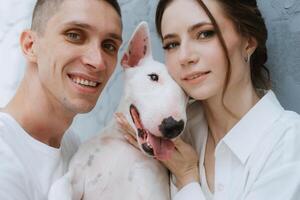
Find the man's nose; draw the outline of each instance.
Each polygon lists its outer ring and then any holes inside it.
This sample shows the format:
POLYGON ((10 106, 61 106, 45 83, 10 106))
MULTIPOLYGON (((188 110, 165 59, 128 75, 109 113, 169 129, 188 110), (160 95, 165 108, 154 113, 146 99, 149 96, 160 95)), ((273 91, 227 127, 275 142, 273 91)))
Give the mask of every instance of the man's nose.
POLYGON ((101 71, 106 69, 106 64, 104 58, 104 53, 100 47, 98 46, 100 45, 90 45, 84 54, 83 59, 83 63, 87 66, 97 71, 101 71))

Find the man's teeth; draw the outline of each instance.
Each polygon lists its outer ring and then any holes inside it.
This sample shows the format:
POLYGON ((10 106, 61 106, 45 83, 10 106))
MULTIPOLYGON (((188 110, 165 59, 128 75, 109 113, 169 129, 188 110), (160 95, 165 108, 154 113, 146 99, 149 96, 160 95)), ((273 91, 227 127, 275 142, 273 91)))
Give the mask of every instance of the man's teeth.
POLYGON ((76 77, 78 78, 73 78, 72 81, 78 84, 84 85, 85 86, 96 87, 97 83, 98 82, 95 82, 83 79, 76 77))

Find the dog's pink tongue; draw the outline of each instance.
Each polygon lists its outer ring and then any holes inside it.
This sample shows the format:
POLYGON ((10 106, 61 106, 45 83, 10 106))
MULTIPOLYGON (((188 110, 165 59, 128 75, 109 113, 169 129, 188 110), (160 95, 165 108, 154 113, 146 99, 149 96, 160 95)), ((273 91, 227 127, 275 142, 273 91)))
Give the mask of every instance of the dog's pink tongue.
POLYGON ((151 134, 148 134, 148 142, 152 145, 154 152, 155 157, 160 160, 166 160, 170 158, 171 156, 172 151, 173 151, 175 146, 173 142, 169 140, 157 137, 151 134))

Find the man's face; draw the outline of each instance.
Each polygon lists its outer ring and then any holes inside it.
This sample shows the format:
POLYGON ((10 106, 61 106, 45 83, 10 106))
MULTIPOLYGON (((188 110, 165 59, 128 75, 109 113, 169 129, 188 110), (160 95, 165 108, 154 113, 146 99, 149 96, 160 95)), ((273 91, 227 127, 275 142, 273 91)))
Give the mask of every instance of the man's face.
POLYGON ((117 61, 117 56, 119 48, 122 42, 121 39, 121 19, 113 7, 104 1, 96 0, 65 0, 60 7, 56 14, 50 18, 45 29, 44 34, 40 35, 33 45, 36 52, 37 63, 37 73, 44 92, 53 106, 61 106, 68 111, 74 114, 88 112, 94 107, 100 94, 115 68, 117 61))

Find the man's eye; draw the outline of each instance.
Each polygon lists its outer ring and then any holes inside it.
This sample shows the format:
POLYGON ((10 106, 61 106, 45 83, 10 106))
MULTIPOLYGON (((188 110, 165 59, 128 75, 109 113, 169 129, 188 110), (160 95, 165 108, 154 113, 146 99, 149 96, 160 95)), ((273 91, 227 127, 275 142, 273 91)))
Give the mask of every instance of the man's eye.
POLYGON ((163 49, 168 50, 170 50, 175 48, 180 45, 178 44, 180 43, 171 42, 173 43, 168 43, 163 46, 163 49))
POLYGON ((69 40, 74 42, 78 42, 82 40, 82 38, 80 34, 75 32, 68 32, 66 35, 69 40))
POLYGON ((113 44, 109 43, 105 43, 102 45, 104 49, 111 53, 115 53, 117 51, 117 47, 113 44))
POLYGON ((197 39, 207 39, 213 37, 215 35, 215 31, 211 30, 209 31, 202 31, 198 33, 197 34, 197 39))

